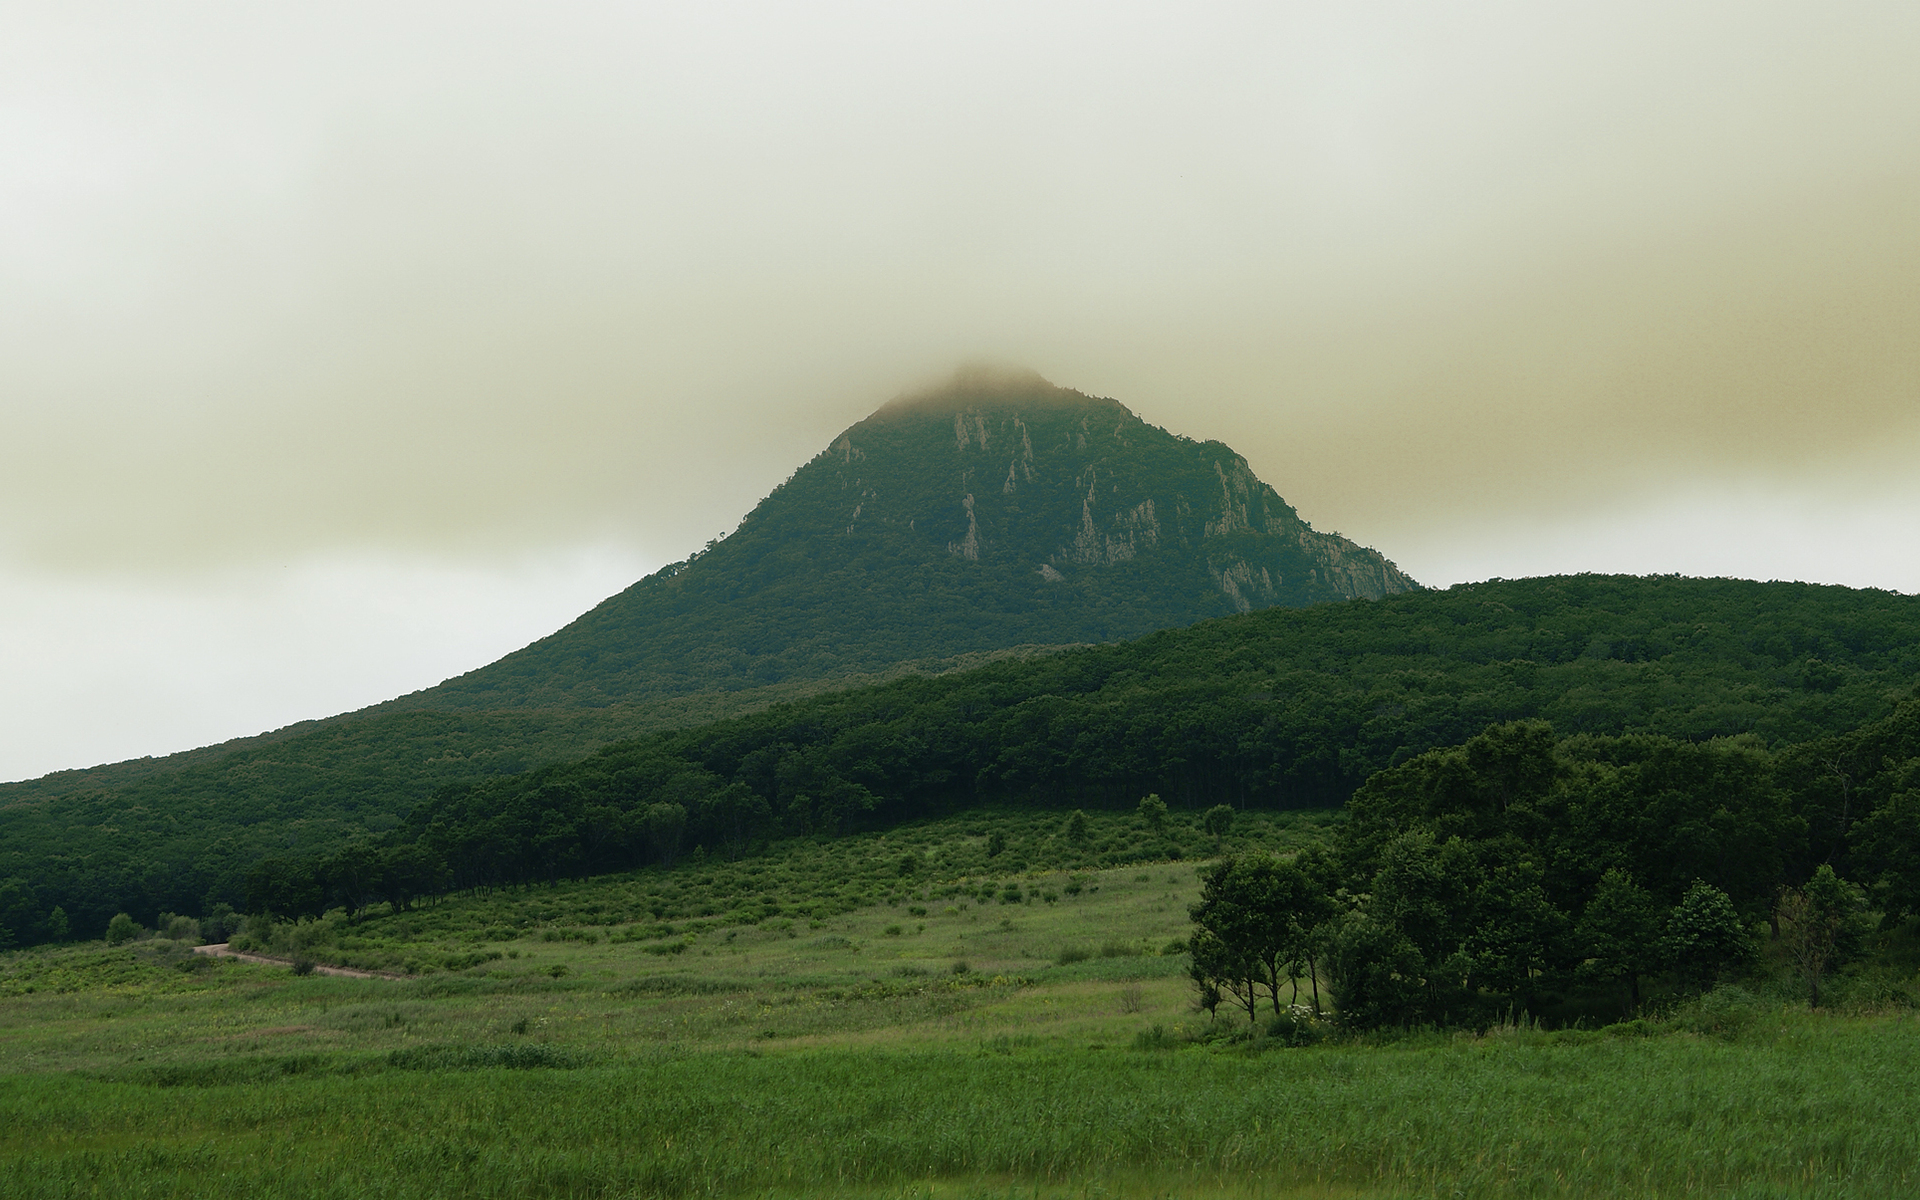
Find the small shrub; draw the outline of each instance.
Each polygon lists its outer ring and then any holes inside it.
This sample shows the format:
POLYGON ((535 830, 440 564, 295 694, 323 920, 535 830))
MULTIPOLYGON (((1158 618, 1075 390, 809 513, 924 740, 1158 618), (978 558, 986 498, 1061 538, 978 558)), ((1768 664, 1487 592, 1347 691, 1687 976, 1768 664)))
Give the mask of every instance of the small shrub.
POLYGON ((1162 1025, 1156 1024, 1148 1029, 1140 1031, 1135 1035, 1133 1046, 1136 1051, 1158 1051, 1175 1049, 1179 1044, 1179 1039, 1162 1025))
POLYGON ((1084 881, 1076 876, 1068 879, 1063 889, 1068 896, 1076 896, 1081 894, 1085 886, 1084 881))
POLYGON ((1130 984, 1122 989, 1119 999, 1121 1011, 1126 1014, 1136 1014, 1142 1011, 1144 1004, 1144 995, 1143 988, 1138 984, 1130 984))
POLYGON ((1139 801, 1138 814, 1147 828, 1156 833, 1164 830, 1168 819, 1168 808, 1164 801, 1156 794, 1152 794, 1139 801))
POLYGON ((313 959, 303 956, 295 958, 292 964, 292 971, 297 976, 304 976, 312 974, 316 965, 313 959))
POLYGON ((1067 946, 1061 948, 1056 956, 1056 962, 1060 965, 1064 966, 1088 960, 1091 956, 1091 952, 1084 947, 1076 946, 1067 946))
POLYGON ((585 1065, 588 1060, 584 1054, 536 1042, 483 1046, 440 1046, 411 1048, 393 1051, 388 1057, 388 1066, 399 1069, 440 1070, 468 1070, 494 1068, 517 1069, 571 1069, 585 1065))
POLYGON ((1006 849, 1007 841, 1004 831, 994 830, 988 836, 986 850, 988 857, 996 857, 1006 849))
POLYGON ((1325 1035, 1324 1023, 1303 1006, 1291 1005, 1287 1011, 1276 1016, 1269 1022, 1266 1030, 1268 1037, 1286 1046, 1297 1047, 1312 1045, 1320 1041, 1325 1035))
POLYGON ((1659 1025, 1642 1017, 1627 1021, 1608 1025, 1603 1027, 1600 1032, 1608 1037, 1620 1038, 1631 1037, 1649 1037, 1659 1032, 1659 1025))
POLYGON ((1758 999, 1745 989, 1735 985, 1721 984, 1684 1006, 1674 1014, 1673 1023, 1684 1030, 1698 1034, 1734 1040, 1756 1023, 1763 1014, 1763 1007, 1758 999))
POLYGON ((908 909, 909 914, 916 917, 923 917, 927 916, 928 911, 925 906, 917 905, 910 905, 908 909))
POLYGON ((1107 941, 1100 946, 1099 956, 1104 959, 1124 957, 1134 957, 1140 954, 1139 947, 1127 943, 1116 941, 1107 941))
POLYGON ((953 962, 950 969, 952 974, 957 976, 969 974, 970 970, 969 964, 964 960, 958 960, 953 962))
POLYGON ((885 927, 884 932, 886 936, 900 936, 903 932, 902 926, 897 924, 892 924, 885 927))
POLYGON ((117 946, 136 939, 143 932, 143 928, 124 912, 115 915, 110 921, 107 927, 105 938, 109 945, 117 946))
POLYGON ((547 969, 546 973, 551 977, 555 979, 561 979, 569 973, 569 967, 565 964, 555 964, 547 969))
POLYGON ((1174 938, 1164 945, 1160 952, 1162 956, 1175 956, 1187 953, 1188 945, 1184 939, 1174 938))

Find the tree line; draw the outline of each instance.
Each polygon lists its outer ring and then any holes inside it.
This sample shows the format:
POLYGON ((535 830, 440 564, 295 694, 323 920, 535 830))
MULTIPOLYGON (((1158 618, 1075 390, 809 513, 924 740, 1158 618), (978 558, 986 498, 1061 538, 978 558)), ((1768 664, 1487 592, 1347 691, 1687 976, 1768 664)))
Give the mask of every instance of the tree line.
POLYGON ((1115 810, 1156 792, 1177 809, 1338 807, 1374 774, 1507 721, 1546 720, 1565 735, 1662 737, 1693 744, 1747 733, 1774 754, 1780 784, 1805 806, 1810 853, 1874 860, 1894 852, 1911 786, 1883 773, 1887 747, 1837 741, 1815 756, 1785 749, 1866 728, 1920 675, 1920 601, 1887 593, 1742 581, 1582 576, 1483 584, 1302 610, 1269 610, 1109 645, 822 695, 738 717, 630 738, 583 757, 578 726, 532 714, 385 714, 365 722, 342 721, 177 771, 63 795, 24 787, 0 796, 0 926, 16 943, 58 937, 51 913, 60 908, 69 936, 98 936, 114 913, 205 912, 220 903, 293 912, 576 876, 666 861, 695 847, 730 856, 769 838, 867 828, 984 804, 1115 810))
POLYGON ((1261 855, 1225 859, 1208 872, 1194 915, 1192 972, 1205 1002, 1287 1022, 1307 981, 1309 1011, 1319 1013, 1324 987, 1349 1027, 1485 1024, 1505 1012, 1566 1019, 1590 1006, 1636 1008, 1649 978, 1683 989, 1702 989, 1754 954, 1758 927, 1780 940, 1818 1003, 1824 974, 1859 942, 1870 909, 1891 925, 1915 915, 1920 875, 1920 829, 1908 814, 1920 751, 1920 701, 1907 701, 1891 717, 1848 735, 1771 755, 1749 738, 1690 743, 1655 736, 1561 737, 1540 721, 1498 724, 1457 747, 1425 753, 1374 775, 1353 796, 1333 852, 1280 861, 1261 855), (1844 781, 1849 763, 1872 773, 1844 781))

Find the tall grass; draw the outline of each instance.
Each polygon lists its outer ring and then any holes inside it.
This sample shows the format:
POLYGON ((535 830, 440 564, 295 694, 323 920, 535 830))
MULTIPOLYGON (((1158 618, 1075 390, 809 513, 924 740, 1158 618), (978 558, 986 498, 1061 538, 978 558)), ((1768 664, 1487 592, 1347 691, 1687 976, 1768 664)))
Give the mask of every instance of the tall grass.
POLYGON ((357 1074, 295 1072, 248 1082, 177 1086, 65 1076, 0 1076, 0 1195, 18 1196, 479 1197, 910 1194, 1018 1186, 1076 1195, 1097 1184, 1111 1192, 1375 1194, 1501 1196, 1908 1196, 1920 1187, 1920 1024, 1911 1019, 1781 1019, 1737 1042, 1691 1036, 1573 1039, 1528 1034, 1266 1053, 1039 1049, 1008 1052, 684 1054, 561 1070, 495 1068, 476 1060, 454 1071, 380 1068, 357 1074))

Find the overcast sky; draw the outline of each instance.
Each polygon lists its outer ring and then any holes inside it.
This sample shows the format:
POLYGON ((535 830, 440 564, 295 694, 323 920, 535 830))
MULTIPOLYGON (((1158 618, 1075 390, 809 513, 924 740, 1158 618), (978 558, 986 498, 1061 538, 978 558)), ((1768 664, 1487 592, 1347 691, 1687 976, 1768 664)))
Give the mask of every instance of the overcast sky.
POLYGON ((977 359, 1026 365, 1177 431, 1227 441, 1312 522, 1378 548, 1424 583, 1581 570, 1718 574, 1920 589, 1920 4, 1735 3, 957 4, 0 3, 0 779, 184 748, 356 707, 439 681, 545 634, 636 577, 717 537, 837 432, 892 396, 977 359))

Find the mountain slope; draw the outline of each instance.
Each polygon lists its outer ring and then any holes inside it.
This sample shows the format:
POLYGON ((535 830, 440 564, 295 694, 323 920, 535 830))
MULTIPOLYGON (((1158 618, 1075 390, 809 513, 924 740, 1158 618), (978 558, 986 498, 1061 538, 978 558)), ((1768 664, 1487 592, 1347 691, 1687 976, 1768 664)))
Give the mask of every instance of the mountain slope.
POLYGON ((896 663, 1023 646, 1106 642, 1254 609, 1396 594, 1418 586, 1378 553, 1312 528, 1228 446, 1179 437, 1144 422, 1119 403, 1056 387, 1035 375, 973 374, 937 391, 896 400, 845 432, 757 506, 734 533, 695 557, 646 578, 557 633, 496 663, 394 704, 406 708, 485 708, 525 705, 583 705, 877 671, 896 663))
MULTIPOLYGON (((1334 805, 1374 769, 1471 736, 1490 722, 1539 716, 1564 733, 1655 733, 1692 740, 1747 732, 1774 747, 1840 733, 1888 715, 1920 678, 1920 597, 1787 583, 1588 576, 1500 582, 1227 618, 1144 638, 856 691, 838 691, 675 735, 665 757, 696 759, 727 788, 737 781, 779 801, 789 785, 816 798, 852 792, 833 781, 860 783, 897 816, 903 803, 1129 804, 1153 790, 1177 804, 1334 805)), ((328 722, 295 736, 113 786, 90 772, 82 787, 0 786, 0 923, 23 942, 42 938, 57 904, 75 933, 96 936, 114 913, 190 912, 243 898, 247 869, 265 855, 322 853, 353 838, 394 830, 441 786, 491 777, 616 741, 618 723, 645 728, 644 711, 619 707, 401 713, 328 722), (578 737, 583 721, 605 719, 591 740, 578 737)), ((488 803, 542 789, 542 804, 579 801, 567 778, 601 786, 609 772, 590 758, 556 775, 529 775, 471 795, 488 803)), ((653 802, 655 785, 701 790, 706 774, 676 784, 671 763, 664 779, 634 779, 621 804, 653 802)), ((555 831, 533 828, 528 852, 555 831)))

